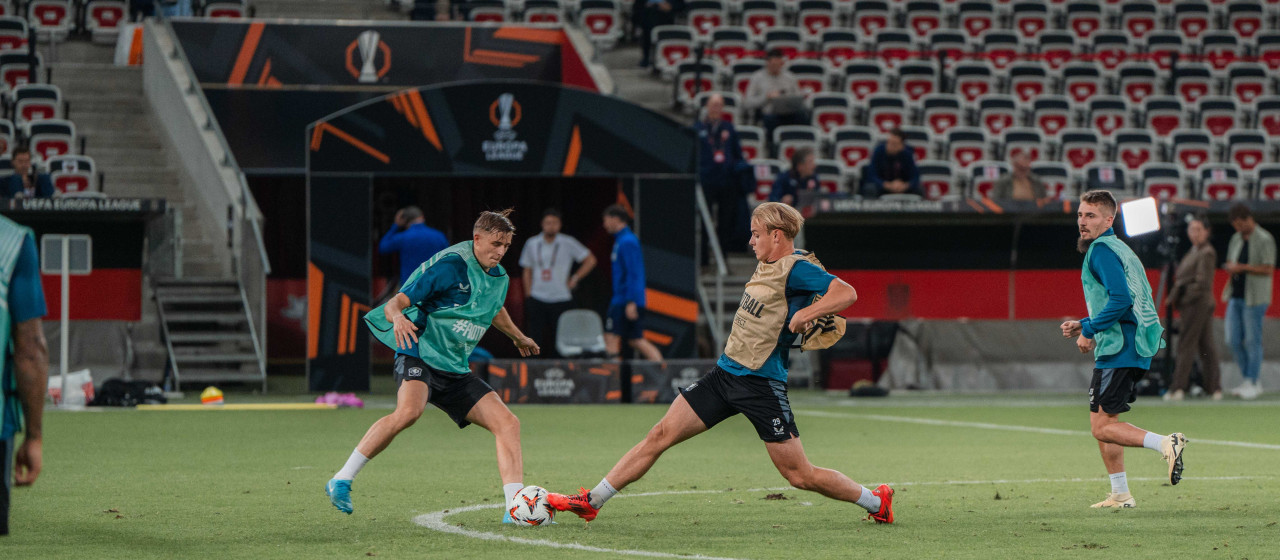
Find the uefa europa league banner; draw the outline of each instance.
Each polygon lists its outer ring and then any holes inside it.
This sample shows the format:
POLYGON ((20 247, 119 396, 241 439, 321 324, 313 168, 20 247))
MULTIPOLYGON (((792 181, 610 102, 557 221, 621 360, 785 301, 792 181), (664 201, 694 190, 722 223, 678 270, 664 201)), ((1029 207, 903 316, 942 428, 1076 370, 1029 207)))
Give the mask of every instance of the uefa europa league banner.
POLYGON ((594 360, 496 360, 489 363, 485 374, 490 385, 506 403, 619 403, 622 397, 620 365, 617 361, 594 360))

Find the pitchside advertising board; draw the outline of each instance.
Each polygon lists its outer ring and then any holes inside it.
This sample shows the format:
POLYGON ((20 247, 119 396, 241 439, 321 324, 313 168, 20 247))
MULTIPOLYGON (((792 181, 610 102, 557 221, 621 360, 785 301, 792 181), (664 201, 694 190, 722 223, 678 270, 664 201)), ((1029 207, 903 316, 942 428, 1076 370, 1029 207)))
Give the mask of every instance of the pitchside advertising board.
POLYGON ((473 370, 487 381, 504 401, 510 403, 552 403, 556 404, 629 402, 650 404, 672 402, 681 389, 694 383, 714 365, 714 360, 670 360, 666 362, 585 360, 499 360, 477 365, 473 370))
POLYGON ((237 22, 181 19, 169 23, 242 168, 249 174, 304 172, 302 132, 313 121, 357 103, 409 87, 469 80, 522 79, 565 84, 595 92, 599 89, 567 35, 561 29, 506 26, 392 22, 366 23, 237 22))

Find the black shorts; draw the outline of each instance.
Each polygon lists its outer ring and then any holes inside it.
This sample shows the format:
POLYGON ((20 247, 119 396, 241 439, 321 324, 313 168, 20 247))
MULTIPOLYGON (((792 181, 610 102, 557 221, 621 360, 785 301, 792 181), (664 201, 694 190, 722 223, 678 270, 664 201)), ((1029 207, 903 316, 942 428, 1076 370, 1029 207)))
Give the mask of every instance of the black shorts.
POLYGON ((1130 410, 1129 404, 1135 402, 1137 395, 1136 383, 1146 375, 1147 370, 1140 368, 1108 368, 1102 369, 1094 368, 1089 393, 1090 412, 1098 412, 1100 408, 1106 414, 1120 414, 1130 410))
POLYGON ((710 428, 725 419, 740 413, 747 417, 755 427, 761 440, 768 442, 781 442, 799 436, 790 407, 785 383, 759 376, 736 376, 716 366, 698 381, 679 390, 698 417, 710 428))
POLYGON ((493 390, 486 382, 469 373, 461 375, 431 368, 420 359, 402 354, 396 354, 394 371, 397 388, 403 381, 418 381, 426 383, 429 389, 428 402, 445 412, 461 429, 471 424, 465 417, 480 399, 493 390))
POLYGON ((15 451, 14 439, 0 439, 0 476, 4 476, 0 483, 0 536, 9 535, 10 488, 13 477, 13 455, 15 451))
POLYGON ((623 339, 629 341, 643 338, 645 310, 644 306, 637 306, 637 317, 634 321, 626 318, 626 303, 625 304, 611 305, 608 309, 606 323, 606 332, 617 335, 623 339))

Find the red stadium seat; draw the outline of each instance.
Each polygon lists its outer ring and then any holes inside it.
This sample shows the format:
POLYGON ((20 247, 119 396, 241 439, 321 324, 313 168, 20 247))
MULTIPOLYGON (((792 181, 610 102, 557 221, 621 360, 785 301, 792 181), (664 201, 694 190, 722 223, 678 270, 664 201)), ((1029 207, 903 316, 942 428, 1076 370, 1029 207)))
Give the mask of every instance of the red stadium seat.
POLYGON ((973 127, 956 127, 948 131, 946 138, 946 158, 963 168, 967 168, 980 161, 991 159, 986 135, 982 129, 973 127))
POLYGON ((763 38, 765 31, 783 24, 782 13, 780 3, 773 0, 747 0, 742 3, 742 25, 748 28, 757 39, 763 38))
POLYGON ((46 119, 63 119, 63 102, 61 92, 57 86, 46 84, 25 84, 17 87, 12 91, 15 112, 15 118, 19 124, 46 119))
POLYGON ((1063 92, 1075 105, 1086 105, 1090 99, 1104 91, 1103 86, 1104 82, 1097 66, 1090 63, 1070 63, 1063 70, 1063 92))
POLYGON ((1182 102, 1179 98, 1171 96, 1152 96, 1145 99, 1143 103, 1143 115, 1147 126, 1158 135, 1162 137, 1169 135, 1173 130, 1189 126, 1185 111, 1182 102))
POLYGON ((706 38, 710 36, 712 30, 728 24, 729 18, 725 4, 719 0, 692 0, 686 3, 686 11, 688 23, 699 37, 706 38))
POLYGON ((1250 130, 1231 131, 1226 137, 1227 147, 1227 161, 1234 164, 1247 173, 1252 173, 1261 165, 1269 161, 1273 149, 1267 136, 1259 132, 1250 130))
POLYGON ((957 96, 949 94, 933 94, 922 97, 922 120, 925 126, 936 136, 941 136, 954 127, 964 125, 964 109, 961 99, 957 96))
POLYGON ((914 104, 919 104, 924 96, 934 93, 937 82, 937 67, 931 62, 907 62, 899 66, 897 72, 899 77, 898 90, 907 96, 908 100, 914 104))
POLYGON ((825 65, 819 61, 807 59, 796 59, 787 63, 786 69, 796 77, 800 90, 807 95, 818 93, 826 90, 827 77, 825 65))
POLYGON ((871 153, 875 145, 874 134, 870 128, 854 126, 855 127, 841 127, 834 130, 832 134, 834 156, 848 169, 857 169, 869 161, 871 153))
POLYGON ((1257 177, 1256 190, 1257 196, 1260 200, 1273 201, 1280 200, 1280 164, 1272 163, 1260 165, 1255 171, 1257 177))
POLYGON ((1077 198, 1071 172, 1066 163, 1057 162, 1038 162, 1031 167, 1031 172, 1040 178, 1045 187, 1045 193, 1047 198, 1058 200, 1069 200, 1077 198))
POLYGON ((94 42, 114 43, 119 35, 121 24, 128 21, 128 8, 126 0, 88 0, 84 7, 85 27, 89 31, 94 42))
POLYGON ((1100 6, 1092 2, 1074 1, 1067 4, 1066 9, 1066 21, 1067 29, 1073 33, 1077 40, 1084 41, 1090 39, 1093 35, 1104 28, 1104 19, 1100 6))
POLYGON ((877 94, 885 89, 886 79, 883 65, 876 61, 860 61, 848 62, 843 68, 844 84, 843 91, 851 94, 857 100, 864 101, 872 95, 877 94))
POLYGON ((39 121, 26 123, 26 135, 32 154, 33 161, 39 163, 56 156, 73 154, 75 150, 76 134, 74 124, 70 121, 59 119, 47 119, 39 121))
POLYGON ((750 31, 744 27, 722 27, 713 30, 710 39, 710 56, 714 57, 722 67, 728 68, 738 61, 748 58, 754 48, 750 31))
POLYGON ((1048 137, 1055 137, 1062 131, 1068 128, 1072 122, 1072 113, 1070 104, 1066 97, 1054 95, 1044 95, 1036 97, 1032 103, 1032 124, 1048 137))
POLYGON ((909 113, 904 98, 896 94, 878 94, 866 98, 866 122, 868 126, 885 133, 906 123, 909 113))
POLYGON ((1241 114, 1233 98, 1222 96, 1202 97, 1197 104, 1197 113, 1199 117, 1201 128, 1207 131, 1215 138, 1220 138, 1224 136, 1230 131, 1242 125, 1241 114))
POLYGON ((983 161, 974 163, 969 171, 971 192, 974 198, 990 198, 990 194, 999 178, 1009 173, 1010 169, 1007 164, 995 161, 983 161))
POLYGON ((94 160, 88 156, 64 155, 50 158, 46 163, 51 180, 58 194, 92 192, 99 192, 100 188, 98 184, 94 160))
POLYGON ((959 193, 957 187, 958 181, 956 175, 956 171, 950 162, 934 160, 923 160, 916 163, 919 174, 920 185, 927 199, 938 200, 958 197, 959 193))
POLYGON ((852 125, 852 115, 853 99, 849 94, 837 93, 819 93, 809 99, 811 123, 828 135, 838 128, 852 125))
POLYGON ((1020 112, 1017 102, 1012 96, 1004 95, 988 95, 978 100, 978 118, 980 126, 991 136, 999 136, 1005 129, 1016 126, 1020 112))
POLYGON ((680 64, 691 61, 694 57, 694 50, 696 42, 694 30, 688 26, 678 25, 665 25, 654 27, 651 34, 654 53, 653 62, 654 68, 669 78, 674 75, 680 64))
POLYGON ((248 10, 243 0, 207 0, 204 4, 202 12, 205 17, 210 18, 223 18, 232 19, 245 18, 248 14, 248 10))
POLYGON ((953 84, 956 92, 962 96, 968 103, 974 103, 981 97, 985 96, 995 91, 995 80, 994 73, 990 65, 983 62, 966 62, 957 64, 954 68, 953 84))
POLYGON ((1088 106, 1089 124, 1104 138, 1110 138, 1115 131, 1127 126, 1129 113, 1126 101, 1122 98, 1117 96, 1098 96, 1089 101, 1088 106))
POLYGON ((1051 85, 1052 81, 1046 67, 1039 63, 1033 62, 1014 64, 1008 68, 1009 92, 1022 103, 1027 104, 1051 92, 1051 85))
POLYGON ((1144 129, 1123 129, 1116 132, 1114 138, 1116 153, 1116 161, 1130 171, 1137 171, 1144 165, 1158 161, 1158 151, 1156 143, 1150 132, 1144 129))
POLYGON ((1184 130, 1173 132, 1171 139, 1171 149, 1172 159, 1183 168, 1192 171, 1197 171, 1202 166, 1211 161, 1213 148, 1211 139, 1208 134, 1198 130, 1184 130))
POLYGON ((754 199, 757 203, 766 201, 771 193, 773 184, 777 176, 782 173, 786 166, 785 162, 773 159, 758 159, 750 162, 754 168, 754 173, 756 185, 756 190, 754 195, 754 199))
POLYGON ((1158 84, 1158 69, 1152 64, 1144 62, 1132 62, 1121 65, 1118 69, 1118 81, 1121 95, 1132 105, 1140 105, 1147 97, 1155 94, 1158 84))
POLYGON ((816 151, 820 144, 820 132, 818 128, 806 125, 782 125, 773 130, 773 143, 775 147, 777 158, 789 161, 794 152, 802 147, 809 147, 816 151))
POLYGON ((939 3, 931 0, 913 0, 906 3, 906 28, 914 33, 918 39, 926 39, 934 30, 946 27, 946 21, 939 3))
POLYGON ((1060 149, 1060 159, 1074 168, 1081 169, 1093 164, 1101 162, 1105 156, 1103 147, 1096 132, 1089 129, 1065 129, 1059 135, 1060 149))
POLYGON ((764 130, 759 127, 743 125, 735 127, 737 131, 743 154, 743 158, 748 161, 755 160, 764 156, 765 149, 764 130))
POLYGON ((1231 164, 1209 164, 1200 169, 1198 190, 1202 199, 1207 200, 1219 201, 1242 200, 1247 198, 1248 191, 1241 177, 1240 170, 1231 164))
POLYGON ((1182 172, 1177 165, 1167 163, 1153 163, 1142 168, 1139 173, 1140 195, 1154 197, 1158 199, 1165 200, 1176 198, 1186 198, 1185 180, 1182 172))
POLYGON ((1257 119, 1258 127, 1270 136, 1280 136, 1280 96, 1265 96, 1255 99, 1255 118, 1257 119))
POLYGON ((1001 141, 1006 159, 1022 154, 1028 155, 1032 161, 1047 160, 1049 149, 1038 129, 1026 127, 1013 127, 1006 129, 1003 133, 1001 141))

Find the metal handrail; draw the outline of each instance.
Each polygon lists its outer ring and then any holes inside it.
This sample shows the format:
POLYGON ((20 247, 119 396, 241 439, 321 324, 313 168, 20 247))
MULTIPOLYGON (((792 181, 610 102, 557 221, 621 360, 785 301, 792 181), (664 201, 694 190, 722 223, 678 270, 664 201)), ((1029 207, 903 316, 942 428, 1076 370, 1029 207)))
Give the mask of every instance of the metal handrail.
MULTIPOLYGON (((715 306, 711 309, 704 310, 708 316, 708 323, 717 348, 723 347, 727 338, 721 330, 724 318, 723 309, 723 289, 724 279, 728 274, 728 267, 719 243, 709 208, 706 202, 700 181, 695 181, 695 197, 700 217, 703 223, 716 264, 715 306)), ((704 303, 704 307, 708 307, 706 291, 699 280, 698 285, 699 294, 704 303)))

